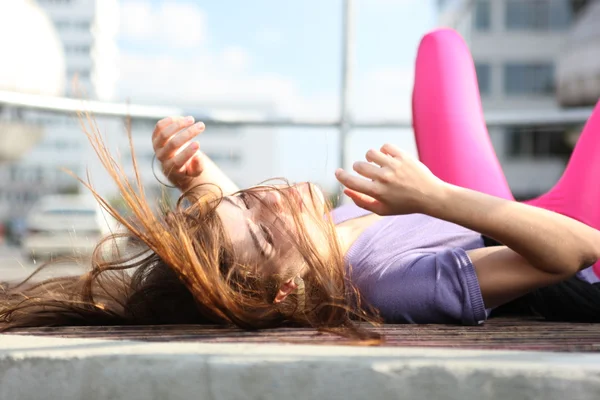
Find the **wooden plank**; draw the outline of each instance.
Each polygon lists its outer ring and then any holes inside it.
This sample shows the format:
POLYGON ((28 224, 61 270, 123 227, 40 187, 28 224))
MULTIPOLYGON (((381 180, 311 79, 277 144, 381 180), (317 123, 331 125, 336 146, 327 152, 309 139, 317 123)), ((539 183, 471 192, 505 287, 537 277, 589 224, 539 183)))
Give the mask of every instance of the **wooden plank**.
MULTIPOLYGON (((582 323, 562 323, 548 322, 533 318, 493 318, 481 326, 471 327, 448 325, 385 325, 374 329, 384 335, 384 346, 414 347, 435 347, 570 352, 600 352, 600 324, 582 323)), ((344 345, 357 343, 336 335, 305 328, 284 328, 256 331, 245 331, 230 327, 199 325, 154 325, 150 326, 86 326, 20 329, 8 333, 69 338, 84 338, 150 341, 157 342, 188 341, 208 343, 277 343, 323 345, 327 344, 344 345)))

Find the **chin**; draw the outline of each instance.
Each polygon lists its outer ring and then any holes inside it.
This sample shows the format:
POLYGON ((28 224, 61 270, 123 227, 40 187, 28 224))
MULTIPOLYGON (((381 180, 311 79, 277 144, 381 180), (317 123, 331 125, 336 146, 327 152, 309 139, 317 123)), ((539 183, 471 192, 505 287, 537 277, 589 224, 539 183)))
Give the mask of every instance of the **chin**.
POLYGON ((325 198, 323 193, 321 189, 316 185, 309 182, 305 182, 297 185, 298 190, 301 194, 305 205, 313 205, 314 211, 320 214, 323 214, 325 210, 325 198))

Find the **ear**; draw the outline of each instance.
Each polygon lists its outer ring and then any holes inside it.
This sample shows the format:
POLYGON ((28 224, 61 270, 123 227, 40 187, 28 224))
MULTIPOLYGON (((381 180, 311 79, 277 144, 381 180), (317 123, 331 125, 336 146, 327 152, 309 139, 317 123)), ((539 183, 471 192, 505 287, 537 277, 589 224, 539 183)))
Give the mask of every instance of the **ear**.
POLYGON ((298 288, 298 284, 296 283, 295 278, 290 278, 289 280, 285 282, 281 285, 277 294, 273 302, 275 304, 279 303, 283 301, 287 298, 287 296, 293 292, 298 288))

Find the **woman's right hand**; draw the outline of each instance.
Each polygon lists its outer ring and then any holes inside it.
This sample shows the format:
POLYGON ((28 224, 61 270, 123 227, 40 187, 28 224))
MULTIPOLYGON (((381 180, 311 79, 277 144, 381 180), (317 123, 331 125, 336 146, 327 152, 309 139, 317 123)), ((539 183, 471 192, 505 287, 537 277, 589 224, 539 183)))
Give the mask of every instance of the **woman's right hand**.
POLYGON ((361 161, 354 163, 353 168, 360 176, 355 176, 342 169, 336 170, 336 178, 347 188, 343 191, 360 207, 381 215, 392 215, 416 213, 427 213, 431 206, 438 206, 448 198, 445 194, 447 185, 433 174, 427 167, 414 157, 404 152, 396 146, 387 143, 379 150, 369 150, 366 154, 366 161, 361 161))
POLYGON ((193 184, 194 179, 200 176, 204 169, 201 155, 199 151, 199 143, 192 141, 196 136, 204 131, 205 125, 201 122, 194 123, 194 117, 168 117, 161 120, 156 124, 152 137, 153 148, 157 158, 161 164, 162 170, 169 181, 183 191, 189 189, 193 184))

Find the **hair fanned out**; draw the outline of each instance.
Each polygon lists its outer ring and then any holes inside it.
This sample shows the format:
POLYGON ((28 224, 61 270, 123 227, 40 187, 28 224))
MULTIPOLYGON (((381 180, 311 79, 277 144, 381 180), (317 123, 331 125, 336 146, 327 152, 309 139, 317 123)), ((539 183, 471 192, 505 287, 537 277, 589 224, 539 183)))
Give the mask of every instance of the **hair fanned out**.
MULTIPOLYGON (((88 175, 87 181, 77 177, 91 192, 99 203, 122 227, 123 232, 111 234, 99 243, 92 254, 90 270, 82 275, 48 279, 35 284, 31 283, 39 271, 52 265, 44 265, 18 285, 0 284, 0 330, 34 326, 207 323, 230 324, 249 329, 276 327, 284 325, 309 326, 325 329, 334 329, 338 333, 361 339, 374 338, 377 334, 365 330, 351 322, 353 316, 373 322, 377 320, 374 313, 361 308, 358 293, 345 278, 343 258, 336 241, 331 239, 331 257, 324 259, 316 254, 313 244, 303 234, 297 245, 307 265, 304 291, 290 295, 283 303, 274 304, 272 298, 279 281, 276 277, 262 276, 256 265, 243 265, 236 262, 233 249, 215 210, 221 199, 211 191, 191 190, 183 194, 172 209, 163 204, 161 212, 156 212, 146 198, 135 155, 130 128, 128 135, 134 174, 133 183, 127 176, 122 165, 112 157, 93 117, 88 112, 79 115, 83 130, 98 158, 116 185, 127 212, 121 213, 95 191, 88 175)), ((320 217, 322 228, 335 235, 334 224, 320 217)), ((296 224, 302 229, 299 219, 295 216, 296 224)))

